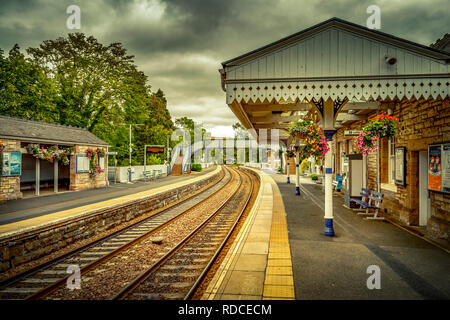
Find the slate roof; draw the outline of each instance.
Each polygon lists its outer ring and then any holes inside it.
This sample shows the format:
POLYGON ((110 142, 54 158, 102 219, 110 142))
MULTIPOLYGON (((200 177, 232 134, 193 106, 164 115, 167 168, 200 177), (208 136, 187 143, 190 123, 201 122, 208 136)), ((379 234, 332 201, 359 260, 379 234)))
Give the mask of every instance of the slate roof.
POLYGON ((108 146, 108 144, 84 128, 83 128, 54 124, 5 116, 0 116, 0 138, 8 138, 21 140, 25 141, 47 143, 54 143, 72 145, 83 145, 104 146, 108 146))

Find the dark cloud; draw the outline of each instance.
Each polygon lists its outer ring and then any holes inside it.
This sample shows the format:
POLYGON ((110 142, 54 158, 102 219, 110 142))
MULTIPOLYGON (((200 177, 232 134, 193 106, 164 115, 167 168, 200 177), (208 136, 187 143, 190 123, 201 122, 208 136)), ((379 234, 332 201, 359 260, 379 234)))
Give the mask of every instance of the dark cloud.
POLYGON ((225 96, 221 89, 218 71, 222 62, 331 18, 338 17, 364 26, 368 15, 365 8, 375 3, 381 10, 382 31, 403 38, 426 45, 435 41, 448 31, 449 0, 409 0, 343 0, 339 1, 321 0, 246 0, 100 0, 96 1, 86 0, 0 0, 0 48, 7 52, 17 42, 22 49, 37 46, 44 40, 66 35, 73 30, 66 29, 66 8, 73 3, 81 7, 81 32, 96 36, 102 43, 121 42, 135 57, 135 62, 149 77, 149 81, 154 90, 160 88, 166 92, 170 112, 176 117, 187 115, 198 121, 218 126, 232 124, 237 120, 225 104, 225 96))

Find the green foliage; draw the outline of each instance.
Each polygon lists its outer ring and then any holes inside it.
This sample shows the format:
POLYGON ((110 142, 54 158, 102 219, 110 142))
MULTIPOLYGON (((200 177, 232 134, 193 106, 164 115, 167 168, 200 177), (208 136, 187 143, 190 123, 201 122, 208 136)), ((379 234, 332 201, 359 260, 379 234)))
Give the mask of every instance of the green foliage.
POLYGON ((47 76, 42 68, 34 64, 21 53, 17 44, 10 50, 8 57, 3 57, 3 51, 0 50, 0 114, 6 114, 11 116, 37 120, 43 120, 49 122, 58 122, 59 118, 56 109, 55 101, 56 92, 51 79, 47 76))
MULTIPOLYGON (((105 45, 99 43, 93 36, 88 37, 81 33, 75 33, 63 38, 44 41, 39 47, 27 49, 28 59, 21 54, 16 44, 6 58, 0 49, 0 114, 8 114, 13 116, 86 128, 111 145, 110 151, 118 151, 118 165, 129 165, 129 128, 119 124, 143 124, 143 126, 132 127, 132 141, 133 145, 132 164, 143 165, 144 144, 166 144, 167 136, 171 134, 174 128, 167 106, 167 101, 161 89, 152 92, 146 75, 137 69, 134 59, 120 43, 105 45)), ((160 163, 167 159, 165 155, 154 155, 160 163)))
POLYGON ((161 158, 157 156, 159 155, 153 154, 151 154, 147 156, 147 165, 158 165, 162 164, 161 158))
POLYGON ((191 166, 191 170, 194 171, 200 172, 202 171, 202 167, 201 164, 199 164, 193 163, 191 166))
POLYGON ((318 180, 318 175, 314 173, 315 174, 311 174, 311 176, 310 176, 312 180, 318 180))
POLYGON ((303 173, 308 170, 309 170, 309 162, 307 158, 305 160, 304 158, 300 165, 300 169, 301 173, 303 173))
POLYGON ((290 124, 288 128, 288 132, 293 136, 300 135, 300 134, 304 135, 308 134, 310 128, 313 124, 310 120, 306 119, 298 119, 298 120, 291 123, 290 124))

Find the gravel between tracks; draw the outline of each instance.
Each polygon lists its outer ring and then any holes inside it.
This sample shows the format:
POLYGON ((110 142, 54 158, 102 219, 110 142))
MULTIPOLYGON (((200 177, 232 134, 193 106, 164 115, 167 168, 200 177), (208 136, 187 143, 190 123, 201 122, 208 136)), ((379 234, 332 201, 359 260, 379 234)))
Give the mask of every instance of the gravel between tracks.
MULTIPOLYGON (((95 235, 95 236, 80 240, 59 250, 40 258, 14 268, 6 272, 0 274, 0 281, 4 281, 12 277, 48 262, 61 257, 66 254, 76 250, 84 246, 106 237, 118 231, 127 229, 130 226, 148 218, 167 208, 166 206, 157 210, 151 211, 129 221, 122 223, 119 225, 95 235)), ((222 172, 218 179, 196 191, 194 195, 200 194, 205 190, 209 188, 212 184, 216 184, 224 174, 223 169, 222 172)), ((172 204, 176 204, 193 195, 190 195, 179 200, 172 204)))
POLYGON ((250 186, 250 179, 246 174, 243 178, 243 183, 240 189, 236 195, 231 201, 200 230, 191 238, 172 256, 166 261, 146 279, 135 288, 126 298, 130 300, 141 299, 183 299, 214 255, 218 249, 238 217, 248 197, 250 186), (219 235, 219 239, 215 238, 219 235))
POLYGON ((175 220, 152 235, 152 237, 163 237, 163 241, 161 245, 153 244, 150 239, 145 239, 137 244, 122 252, 108 261, 89 271, 81 277, 81 290, 75 290, 71 291, 65 287, 60 288, 56 291, 46 298, 49 299, 108 299, 147 268, 196 228, 206 217, 210 215, 214 208, 232 193, 239 180, 237 173, 233 173, 231 182, 218 193, 213 195, 194 209, 189 210, 186 214, 175 220))

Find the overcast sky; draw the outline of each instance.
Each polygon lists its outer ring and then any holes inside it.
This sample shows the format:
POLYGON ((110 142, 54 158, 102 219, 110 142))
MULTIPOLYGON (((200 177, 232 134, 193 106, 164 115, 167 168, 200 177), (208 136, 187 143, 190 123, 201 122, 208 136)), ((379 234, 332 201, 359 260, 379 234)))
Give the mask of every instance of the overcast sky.
POLYGON ((220 63, 336 16, 357 24, 365 25, 368 15, 365 8, 374 4, 381 8, 381 31, 425 45, 433 43, 450 29, 449 22, 450 4, 449 0, 380 0, 376 1, 352 0, 332 1, 328 0, 126 0, 0 0, 0 47, 7 53, 16 42, 23 50, 29 47, 37 47, 43 40, 52 39, 77 31, 96 37, 101 43, 121 42, 134 57, 139 69, 147 74, 154 91, 160 88, 166 93, 169 110, 173 118, 186 116, 203 123, 215 135, 231 135, 230 125, 238 121, 225 103, 225 94, 221 89, 219 72, 220 63), (78 5, 81 10, 81 30, 69 30, 66 26, 67 15, 66 10, 69 5, 78 5))

